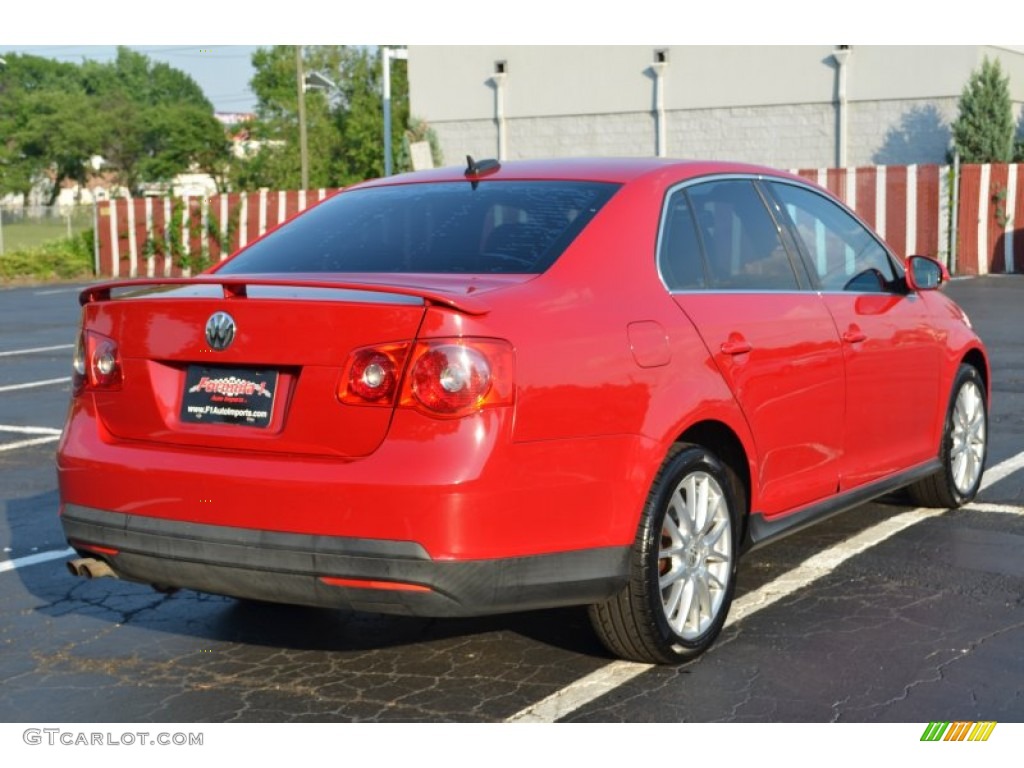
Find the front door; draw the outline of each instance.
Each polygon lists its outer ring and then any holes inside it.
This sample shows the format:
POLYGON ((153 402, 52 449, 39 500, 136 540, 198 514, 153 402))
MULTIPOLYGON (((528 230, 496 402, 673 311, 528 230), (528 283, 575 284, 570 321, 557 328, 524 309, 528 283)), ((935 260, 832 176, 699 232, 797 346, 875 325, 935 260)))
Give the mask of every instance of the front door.
POLYGON ((927 321, 927 306, 914 292, 908 292, 895 263, 885 247, 857 219, 834 202, 805 187, 775 181, 768 185, 786 212, 820 281, 823 299, 836 324, 841 339, 846 369, 846 400, 841 488, 847 490, 935 458, 934 417, 941 409, 939 385, 940 345, 927 321))

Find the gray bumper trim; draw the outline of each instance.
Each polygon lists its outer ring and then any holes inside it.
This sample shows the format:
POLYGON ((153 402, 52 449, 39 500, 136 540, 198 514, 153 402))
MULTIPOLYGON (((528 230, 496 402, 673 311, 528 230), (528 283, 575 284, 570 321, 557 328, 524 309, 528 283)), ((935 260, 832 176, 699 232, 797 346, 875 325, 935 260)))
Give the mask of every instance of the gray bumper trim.
POLYGON ((242 529, 150 518, 67 504, 61 517, 66 536, 81 553, 104 558, 119 577, 140 582, 266 601, 426 616, 469 616, 597 602, 611 596, 627 582, 629 547, 610 547, 514 558, 460 561, 434 561, 418 543, 346 538, 242 529), (428 589, 417 591, 330 586, 320 579, 326 577, 419 585, 428 589), (97 554, 89 545, 118 550, 116 555, 97 554))

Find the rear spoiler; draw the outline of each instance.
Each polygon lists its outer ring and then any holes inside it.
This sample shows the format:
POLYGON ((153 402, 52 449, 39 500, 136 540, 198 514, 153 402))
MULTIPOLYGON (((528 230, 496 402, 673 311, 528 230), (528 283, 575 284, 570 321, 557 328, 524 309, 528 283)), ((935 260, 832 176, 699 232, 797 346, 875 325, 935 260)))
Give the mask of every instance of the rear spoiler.
POLYGON ((80 305, 120 298, 118 294, 122 294, 142 288, 176 286, 220 286, 225 300, 248 298, 248 286, 265 286, 346 290, 419 298, 430 304, 451 308, 470 315, 484 315, 489 309, 481 302, 468 297, 456 296, 439 291, 415 287, 399 286, 367 282, 306 279, 290 279, 230 276, 203 275, 189 278, 149 278, 112 281, 89 286, 79 294, 80 305))

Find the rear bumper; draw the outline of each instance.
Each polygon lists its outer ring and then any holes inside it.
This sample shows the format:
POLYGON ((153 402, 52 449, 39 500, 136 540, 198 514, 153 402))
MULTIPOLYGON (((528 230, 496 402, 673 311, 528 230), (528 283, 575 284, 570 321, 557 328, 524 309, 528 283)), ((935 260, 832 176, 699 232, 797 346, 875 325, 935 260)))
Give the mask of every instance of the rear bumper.
POLYGON ((397 409, 386 441, 371 455, 359 460, 118 440, 106 431, 89 397, 75 399, 56 455, 61 503, 144 518, 234 530, 305 535, 334 539, 416 542, 433 562, 507 559, 631 545, 650 479, 647 467, 657 466, 657 446, 634 435, 621 435, 518 443, 510 441, 512 409, 494 408, 457 420, 438 422, 411 410, 397 409))
POLYGON ((81 553, 106 560, 118 576, 133 581, 266 601, 433 617, 466 616, 592 603, 608 598, 627 582, 629 547, 605 547, 522 557, 450 561, 433 560, 419 543, 265 531, 152 518, 102 510, 68 503, 62 506, 62 522, 66 536, 81 553))

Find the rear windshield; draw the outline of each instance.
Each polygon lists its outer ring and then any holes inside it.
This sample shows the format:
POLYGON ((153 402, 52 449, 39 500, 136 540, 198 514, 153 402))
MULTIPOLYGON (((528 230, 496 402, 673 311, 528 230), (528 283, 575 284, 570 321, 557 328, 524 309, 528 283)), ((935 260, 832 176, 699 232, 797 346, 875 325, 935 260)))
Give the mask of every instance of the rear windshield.
POLYGON ((348 272, 480 273, 540 273, 550 267, 620 185, 608 183, 553 181, 482 181, 475 186, 467 181, 411 184, 361 189, 337 195, 246 249, 217 272, 222 274, 348 272))

